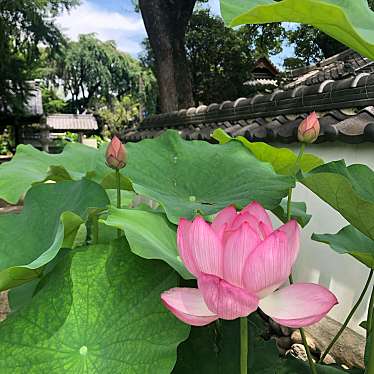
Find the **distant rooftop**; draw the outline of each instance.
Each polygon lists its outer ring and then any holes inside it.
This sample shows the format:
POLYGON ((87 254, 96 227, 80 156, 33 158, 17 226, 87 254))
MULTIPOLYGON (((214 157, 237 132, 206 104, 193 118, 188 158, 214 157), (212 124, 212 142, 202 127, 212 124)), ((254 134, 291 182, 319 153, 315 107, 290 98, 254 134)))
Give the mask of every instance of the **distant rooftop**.
POLYGON ((47 116, 47 125, 50 129, 58 131, 93 131, 98 130, 98 125, 95 117, 91 114, 55 114, 47 116))

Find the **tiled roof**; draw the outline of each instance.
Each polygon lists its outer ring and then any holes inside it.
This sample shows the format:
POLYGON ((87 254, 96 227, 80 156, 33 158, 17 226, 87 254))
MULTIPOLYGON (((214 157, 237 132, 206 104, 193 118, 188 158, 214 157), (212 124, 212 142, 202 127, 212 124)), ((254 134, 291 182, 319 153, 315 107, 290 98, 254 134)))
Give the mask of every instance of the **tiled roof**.
POLYGON ((54 130, 63 130, 67 131, 71 130, 78 131, 92 131, 98 129, 98 125, 96 120, 94 116, 90 114, 81 114, 77 115, 73 114, 56 114, 47 116, 47 126, 54 130))
POLYGON ((138 141, 145 138, 153 138, 169 128, 178 130, 185 139, 193 139, 210 140, 211 133, 217 128, 222 128, 232 136, 242 135, 253 141, 269 141, 292 142, 297 140, 297 127, 310 111, 316 111, 321 121, 321 133, 318 141, 329 141, 338 140, 355 143, 366 141, 374 142, 374 65, 362 57, 351 51, 346 51, 341 54, 343 61, 355 61, 355 68, 350 70, 344 66, 344 79, 335 74, 342 68, 341 61, 337 56, 324 61, 316 69, 309 68, 301 74, 300 68, 297 75, 294 71, 294 77, 299 80, 297 85, 288 84, 283 90, 278 88, 269 94, 259 94, 246 98, 240 98, 235 101, 226 101, 220 104, 215 103, 208 106, 203 105, 169 113, 148 117, 140 126, 126 131, 123 138, 128 141, 138 141), (328 79, 321 80, 321 71, 329 72, 328 79), (312 74, 316 71, 320 72, 314 76, 317 82, 313 83, 312 74))
POLYGON ((309 85, 317 84, 327 80, 333 80, 342 79, 357 74, 367 72, 368 73, 374 72, 374 63, 351 49, 349 49, 322 61, 317 64, 293 70, 289 75, 291 82, 285 85, 285 88, 291 88, 302 84, 309 85))

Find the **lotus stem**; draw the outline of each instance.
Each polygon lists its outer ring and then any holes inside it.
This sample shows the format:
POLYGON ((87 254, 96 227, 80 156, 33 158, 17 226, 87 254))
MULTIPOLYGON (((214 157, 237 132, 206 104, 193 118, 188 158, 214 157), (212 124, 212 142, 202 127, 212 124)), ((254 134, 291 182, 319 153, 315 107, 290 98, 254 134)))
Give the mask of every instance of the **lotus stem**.
POLYGON ((248 322, 247 317, 242 317, 244 318, 240 318, 240 347, 241 351, 240 358, 240 373, 243 374, 247 374, 248 372, 248 322))
POLYGON ((287 208, 287 221, 288 223, 291 219, 291 209, 292 197, 292 193, 293 189, 291 188, 290 187, 288 191, 287 208))
POLYGON ((307 355, 308 360, 310 369, 313 374, 318 374, 312 356, 310 352, 309 345, 308 347, 307 341, 304 330, 305 329, 301 328, 299 330, 302 338, 303 344, 305 348, 307 355))
MULTIPOLYGON (((118 169, 116 169, 116 178, 117 200, 117 208, 120 209, 122 204, 121 203, 121 181, 120 170, 118 169)), ((120 229, 118 229, 117 232, 117 237, 120 238, 122 234, 120 229)))
MULTIPOLYGON (((299 153, 297 158, 295 162, 295 167, 294 176, 296 176, 296 175, 300 169, 301 165, 300 166, 301 162, 305 149, 306 145, 305 143, 301 143, 301 145, 299 153)), ((291 210, 292 196, 293 188, 289 188, 288 192, 287 207, 287 222, 291 220, 291 210)))
POLYGON ((368 312, 367 321, 367 339, 368 337, 372 331, 373 323, 373 317, 374 299, 374 285, 373 288, 370 299, 368 312))
MULTIPOLYGON (((313 374, 317 374, 317 371, 308 345, 304 330, 305 329, 301 328, 299 330, 301 335, 303 344, 305 348, 309 364, 310 369, 312 373, 313 374)), ((300 163, 305 150, 305 143, 301 143, 301 145, 299 153, 295 163, 295 177, 296 175, 300 169, 300 163)), ((291 187, 288 192, 287 209, 287 221, 291 221, 291 213, 292 193, 293 189, 291 187)), ((289 276, 289 280, 290 284, 293 284, 293 281, 292 270, 289 276)))
POLYGON ((306 144, 307 143, 301 143, 301 145, 298 156, 295 163, 295 176, 301 168, 301 161, 305 150, 306 144))
MULTIPOLYGON (((334 345, 344 331, 351 319, 361 303, 366 293, 371 281, 373 276, 374 270, 370 270, 370 272, 368 278, 359 298, 353 307, 343 324, 331 342, 322 355, 319 361, 319 362, 323 363, 323 361, 334 345)), ((369 316, 371 312, 372 307, 369 306, 368 316, 367 327, 368 334, 370 334, 369 325, 371 325, 371 323, 369 323, 370 317, 369 316)), ((371 303, 373 298, 372 296, 371 301, 371 303)))

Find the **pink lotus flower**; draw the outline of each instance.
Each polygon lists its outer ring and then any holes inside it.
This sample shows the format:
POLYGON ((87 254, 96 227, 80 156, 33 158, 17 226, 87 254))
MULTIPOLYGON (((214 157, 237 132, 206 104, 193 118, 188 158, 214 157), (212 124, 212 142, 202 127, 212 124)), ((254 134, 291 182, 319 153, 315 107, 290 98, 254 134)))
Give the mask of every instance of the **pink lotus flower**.
POLYGON ((253 202, 238 214, 232 205, 224 209, 217 215, 212 224, 206 223, 202 217, 196 217, 192 223, 184 218, 180 220, 177 238, 180 256, 188 270, 197 278, 198 288, 173 288, 161 295, 164 305, 182 321, 191 325, 202 326, 220 318, 230 320, 247 316, 259 307, 274 320, 283 325, 295 328, 310 325, 317 322, 324 317, 337 302, 336 297, 327 289, 319 285, 306 283, 294 284, 279 290, 280 286, 286 282, 299 252, 299 239, 300 231, 297 223, 293 220, 274 231, 269 216, 260 204, 253 202))
POLYGON ((317 139, 319 135, 320 131, 320 124, 316 114, 316 112, 312 112, 309 116, 302 121, 298 128, 298 140, 301 142, 310 144, 315 142, 317 139))
POLYGON ((127 154, 126 150, 124 146, 117 136, 114 136, 108 146, 106 152, 106 161, 108 166, 113 169, 120 169, 126 166, 127 160, 127 154))

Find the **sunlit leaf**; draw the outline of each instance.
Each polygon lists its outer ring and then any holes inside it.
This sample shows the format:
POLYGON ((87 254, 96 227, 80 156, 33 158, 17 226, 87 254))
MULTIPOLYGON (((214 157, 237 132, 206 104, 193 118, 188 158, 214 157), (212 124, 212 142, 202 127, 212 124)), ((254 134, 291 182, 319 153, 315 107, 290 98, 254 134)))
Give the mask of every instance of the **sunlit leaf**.
POLYGON ((189 327, 176 319, 160 302, 160 293, 177 284, 177 274, 166 265, 156 261, 146 261, 131 253, 124 243, 117 243, 112 246, 106 245, 89 246, 76 251, 70 251, 57 265, 44 281, 44 285, 36 294, 30 303, 9 316, 7 320, 0 324, 0 372, 4 374, 25 373, 33 374, 48 373, 123 373, 156 374, 170 373, 175 364, 177 345, 188 337, 189 327))
POLYGON ((108 216, 104 222, 109 226, 115 227, 123 230, 133 252, 141 257, 148 259, 160 259, 166 262, 178 272, 184 279, 192 279, 193 277, 186 269, 178 254, 176 239, 176 226, 170 223, 166 218, 165 214, 154 212, 135 209, 122 209, 110 208, 108 216))
POLYGON ((311 172, 301 177, 300 181, 313 192, 339 212, 346 220, 370 239, 374 240, 374 171, 364 165, 357 164, 347 167, 343 161, 337 161, 326 164, 315 169, 311 172))
MULTIPOLYGON (((221 129, 216 129, 213 134, 212 137, 221 144, 224 144, 234 140, 242 143, 258 160, 270 163, 273 167, 276 173, 284 175, 294 175, 296 170, 297 155, 291 150, 287 148, 278 148, 262 142, 251 142, 241 136, 233 138, 227 134, 221 129)), ((304 154, 301 159, 299 167, 302 171, 307 172, 323 164, 323 160, 316 156, 311 154, 304 154)))
POLYGON ((283 197, 287 195, 288 189, 295 184, 293 178, 278 175, 274 172, 269 164, 259 161, 237 142, 221 145, 215 145, 202 141, 184 141, 176 131, 169 130, 157 138, 136 143, 126 144, 129 151, 129 160, 126 170, 136 192, 149 197, 159 202, 164 208, 169 220, 176 224, 181 216, 190 219, 198 212, 204 215, 212 214, 233 203, 240 209, 253 200, 257 200, 268 209, 274 209, 283 197))
POLYGON ((314 26, 344 44, 370 59, 374 59, 374 14, 370 9, 366 0, 284 0, 280 1, 268 0, 221 0, 221 13, 227 24, 234 26, 245 24, 258 24, 276 22, 293 22, 307 24, 314 26))
POLYGON ((105 192, 97 183, 84 180, 82 181, 68 181, 55 184, 43 184, 33 187, 26 196, 24 208, 20 214, 0 214, 0 286, 1 290, 19 285, 39 276, 43 267, 55 257, 63 245, 65 228, 66 232, 65 245, 68 247, 72 245, 81 222, 87 218, 87 212, 90 207, 106 207, 109 201, 105 192), (64 212, 72 212, 67 214, 64 212))
MULTIPOLYGON (((49 154, 38 150, 29 145, 18 145, 16 154, 11 161, 0 165, 0 198, 12 203, 16 203, 34 183, 41 182, 47 180, 53 180, 59 182, 65 180, 79 180, 86 178, 94 181, 100 184, 102 183, 104 188, 116 188, 116 182, 113 170, 106 166, 104 152, 106 148, 97 149, 77 143, 73 143, 67 145, 61 154, 49 154)), ((126 176, 121 175, 121 188, 131 190, 131 184, 126 176)), ((121 174, 125 173, 122 169, 121 174)))

